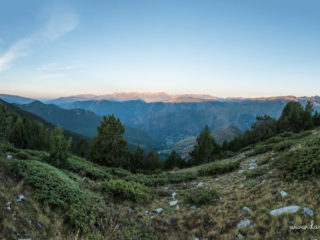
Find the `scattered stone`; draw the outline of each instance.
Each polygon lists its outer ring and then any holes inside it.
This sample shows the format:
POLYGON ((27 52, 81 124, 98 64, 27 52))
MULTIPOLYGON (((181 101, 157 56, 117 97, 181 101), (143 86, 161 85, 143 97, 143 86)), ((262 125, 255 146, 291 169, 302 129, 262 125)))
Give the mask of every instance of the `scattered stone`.
POLYGON ((237 225, 238 228, 249 227, 251 224, 250 220, 245 218, 246 219, 241 220, 237 225))
POLYGON ((189 208, 196 210, 198 208, 194 205, 193 205, 189 208))
POLYGON ((252 170, 256 168, 257 166, 256 160, 252 160, 252 161, 249 165, 249 170, 252 170))
POLYGON ((165 185, 164 190, 168 190, 169 188, 170 187, 166 186, 165 185))
POLYGON ((195 237, 194 240, 201 240, 199 238, 195 237))
POLYGON ((11 160, 13 158, 12 155, 7 155, 7 160, 11 160))
POLYGON ((176 201, 171 201, 169 202, 169 206, 174 206, 178 203, 177 199, 176 201))
POLYGON ((163 208, 158 208, 155 210, 159 215, 163 210, 163 208))
POLYGON ((270 171, 269 170, 269 174, 272 174, 274 172, 270 171))
POLYGON ((30 238, 22 239, 20 238, 17 240, 33 240, 30 238))
POLYGON ((242 209, 244 211, 250 212, 251 211, 249 207, 244 206, 242 209))
POLYGON ((219 199, 221 202, 223 199, 223 197, 220 196, 219 199))
POLYGON ((17 202, 21 202, 24 198, 24 195, 19 195, 18 200, 17 198, 17 202))
POLYGON ((223 211, 219 209, 218 212, 219 213, 221 213, 223 211))
POLYGON ((43 226, 39 223, 37 223, 38 227, 43 228, 43 226))
POLYGON ((240 188, 244 188, 244 184, 240 184, 240 188))
POLYGON ((176 192, 173 192, 172 194, 172 198, 175 198, 176 194, 176 192))
POLYGON ((282 190, 281 189, 280 193, 282 197, 283 197, 287 196, 287 192, 286 192, 282 190))
POLYGON ((197 187, 202 187, 203 186, 203 182, 199 182, 197 185, 197 187))
POLYGON ((148 211, 145 211, 146 216, 147 215, 148 215, 152 214, 148 211))
POLYGON ((7 208, 8 211, 11 211, 11 207, 9 205, 7 208))
POLYGON ((9 201, 5 204, 8 205, 12 204, 11 203, 11 201, 9 201))
POLYGON ((217 179, 216 177, 215 181, 219 181, 218 177, 217 179))
POLYGON ((265 183, 266 185, 266 180, 264 180, 260 183, 264 185, 265 183))
POLYGON ((308 216, 313 217, 313 210, 309 209, 311 208, 304 207, 304 209, 303 209, 305 214, 310 215, 308 216))
POLYGON ((82 181, 85 181, 86 179, 86 177, 84 177, 83 176, 82 181))
POLYGON ((177 204, 176 209, 180 209, 179 204, 178 206, 177 204))
POLYGON ((238 171, 238 174, 240 174, 244 172, 245 171, 241 169, 241 170, 238 171))
POLYGON ((129 210, 129 213, 133 213, 131 212, 135 211, 131 208, 129 208, 128 212, 129 210))
POLYGON ((31 225, 32 224, 32 220, 30 219, 28 219, 28 221, 31 225))
POLYGON ((296 213, 298 210, 299 212, 300 206, 292 205, 293 206, 289 206, 281 208, 275 209, 271 211, 270 212, 269 214, 274 216, 276 215, 280 215, 286 213, 296 213))

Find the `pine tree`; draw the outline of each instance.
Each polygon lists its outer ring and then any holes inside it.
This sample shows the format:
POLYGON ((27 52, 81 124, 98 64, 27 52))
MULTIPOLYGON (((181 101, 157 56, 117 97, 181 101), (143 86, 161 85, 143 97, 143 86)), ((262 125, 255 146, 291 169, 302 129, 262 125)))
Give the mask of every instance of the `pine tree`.
POLYGON ((90 154, 91 159, 99 164, 107 166, 116 167, 130 168, 130 160, 128 156, 128 151, 127 142, 123 139, 123 135, 125 131, 124 127, 118 118, 116 118, 113 114, 109 116, 103 116, 103 119, 101 121, 100 126, 97 127, 98 132, 97 136, 93 138, 91 145, 90 154))
POLYGON ((63 130, 61 127, 57 127, 51 132, 50 141, 50 154, 49 158, 55 165, 59 167, 65 164, 65 162, 68 158, 69 152, 71 146, 72 138, 66 139, 63 134, 63 130))
POLYGON ((298 132, 303 129, 303 127, 304 109, 303 108, 299 102, 291 102, 287 103, 282 112, 280 119, 278 120, 279 130, 280 131, 289 131, 298 132))
POLYGON ((213 154, 217 153, 221 150, 219 146, 211 135, 208 125, 206 125, 204 129, 200 134, 197 139, 197 144, 194 149, 190 154, 191 158, 191 163, 193 164, 197 164, 206 163, 212 160, 212 158, 213 154))

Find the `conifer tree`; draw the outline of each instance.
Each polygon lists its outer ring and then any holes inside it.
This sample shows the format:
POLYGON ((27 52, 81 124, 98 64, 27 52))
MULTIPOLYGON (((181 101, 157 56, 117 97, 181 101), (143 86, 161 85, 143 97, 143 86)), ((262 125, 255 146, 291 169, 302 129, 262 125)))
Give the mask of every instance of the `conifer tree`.
POLYGON ((67 139, 64 137, 62 128, 58 126, 51 132, 50 141, 50 154, 49 158, 55 165, 59 167, 65 164, 65 162, 68 158, 69 152, 71 145, 72 140, 71 138, 67 139))

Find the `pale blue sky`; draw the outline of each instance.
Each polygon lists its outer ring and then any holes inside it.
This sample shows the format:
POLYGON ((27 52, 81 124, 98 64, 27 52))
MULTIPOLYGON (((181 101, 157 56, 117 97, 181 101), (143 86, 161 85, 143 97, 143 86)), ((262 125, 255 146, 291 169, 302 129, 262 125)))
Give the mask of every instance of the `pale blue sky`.
POLYGON ((197 93, 204 93, 222 97, 248 97, 286 95, 320 95, 320 1, 300 0, 250 0, 179 0, 102 0, 98 1, 76 0, 71 1, 15 0, 6 1, 0 0, 0 93, 18 94, 23 96, 50 97, 89 93, 96 94, 136 91, 140 92, 197 93))

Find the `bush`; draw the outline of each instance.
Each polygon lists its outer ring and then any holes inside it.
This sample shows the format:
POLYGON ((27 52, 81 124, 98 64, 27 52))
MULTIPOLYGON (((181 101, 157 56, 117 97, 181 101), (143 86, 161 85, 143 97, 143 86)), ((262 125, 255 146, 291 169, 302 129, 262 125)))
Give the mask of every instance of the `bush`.
POLYGON ((288 152, 281 157, 278 162, 279 164, 279 168, 282 172, 282 176, 285 180, 292 181, 297 179, 301 180, 308 179, 320 174, 320 139, 316 139, 304 144, 301 148, 288 152))
POLYGON ((211 203, 214 200, 218 199, 219 196, 216 190, 212 189, 208 189, 203 187, 197 187, 196 189, 192 191, 187 193, 185 196, 185 201, 191 204, 193 204, 197 205, 197 206, 211 203))
POLYGON ((250 171, 246 172, 246 177, 249 178, 255 178, 261 176, 267 172, 267 169, 265 168, 257 168, 253 170, 248 170, 250 171))
POLYGON ((284 141, 279 143, 275 145, 274 144, 273 151, 282 152, 290 148, 291 148, 291 146, 295 143, 292 141, 284 141))
POLYGON ((271 144, 258 144, 254 147, 254 151, 253 155, 261 154, 272 150, 273 145, 271 144))
POLYGON ((231 172, 239 168, 240 164, 239 160, 234 162, 224 163, 225 164, 219 163, 213 163, 208 166, 209 167, 199 169, 198 171, 198 175, 201 176, 214 176, 218 174, 222 174, 226 173, 231 172))
POLYGON ((46 163, 33 160, 12 160, 11 165, 11 170, 20 176, 23 177, 26 183, 32 185, 35 189, 35 197, 39 200, 47 203, 51 205, 60 207, 64 208, 68 208, 68 204, 76 202, 83 201, 97 200, 99 198, 91 193, 92 194, 87 193, 80 188, 78 183, 72 179, 64 172, 46 163))
POLYGON ((99 206, 92 205, 85 202, 76 202, 78 203, 74 203, 70 206, 70 210, 68 216, 71 223, 75 228, 79 230, 83 233, 90 231, 93 227, 97 221, 100 212, 99 210, 99 206))
POLYGON ((85 176, 95 180, 97 179, 101 180, 102 179, 109 180, 113 178, 111 174, 108 172, 107 168, 97 165, 91 162, 85 160, 79 157, 73 156, 66 161, 65 168, 66 169, 76 173, 82 176, 85 176))
POLYGON ((119 198, 125 200, 131 200, 135 202, 139 202, 151 200, 152 197, 151 194, 150 188, 144 185, 134 182, 127 181, 119 179, 111 179, 103 184, 102 190, 107 192, 109 193, 114 197, 119 198))

